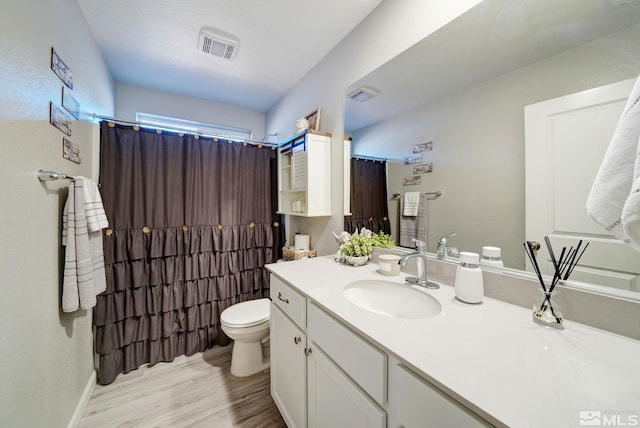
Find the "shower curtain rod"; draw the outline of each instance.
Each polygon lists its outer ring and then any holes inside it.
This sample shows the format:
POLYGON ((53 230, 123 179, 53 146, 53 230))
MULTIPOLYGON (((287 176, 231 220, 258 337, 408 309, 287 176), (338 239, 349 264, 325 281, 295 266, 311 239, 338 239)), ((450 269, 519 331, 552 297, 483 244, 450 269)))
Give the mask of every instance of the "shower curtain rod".
MULTIPOLYGON (((134 121, 123 119, 99 115, 94 113, 89 113, 83 112, 82 115, 90 118, 96 121, 104 121, 111 122, 123 125, 129 125, 153 129, 160 129, 194 135, 201 135, 214 138, 215 139, 220 139, 250 143, 256 145, 266 145, 274 148, 278 147, 278 143, 270 142, 259 140, 231 136, 220 134, 212 134, 202 133, 170 126, 156 126, 134 121)), ((277 136, 277 133, 265 135, 265 139, 271 136, 277 136)))
POLYGON ((386 162, 387 160, 387 158, 382 158, 369 156, 361 155, 352 155, 352 158, 368 161, 367 160, 375 161, 386 162))

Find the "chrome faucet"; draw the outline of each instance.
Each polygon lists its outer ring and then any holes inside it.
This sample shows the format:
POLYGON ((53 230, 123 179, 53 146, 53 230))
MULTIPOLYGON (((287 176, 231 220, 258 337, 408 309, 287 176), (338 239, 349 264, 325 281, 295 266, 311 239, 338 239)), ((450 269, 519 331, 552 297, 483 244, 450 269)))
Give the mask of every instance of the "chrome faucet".
POLYGON ((407 277, 406 282, 431 289, 436 289, 440 288, 438 284, 427 280, 426 265, 427 256, 426 245, 423 241, 418 240, 414 238, 412 240, 415 244, 415 252, 407 254, 401 257, 398 263, 404 267, 409 259, 415 258, 417 266, 417 277, 407 277))
POLYGON ((453 232, 440 238, 437 242, 437 259, 444 259, 450 255, 457 256, 459 255, 459 250, 455 247, 450 247, 448 243, 448 239, 456 235, 457 233, 453 232))

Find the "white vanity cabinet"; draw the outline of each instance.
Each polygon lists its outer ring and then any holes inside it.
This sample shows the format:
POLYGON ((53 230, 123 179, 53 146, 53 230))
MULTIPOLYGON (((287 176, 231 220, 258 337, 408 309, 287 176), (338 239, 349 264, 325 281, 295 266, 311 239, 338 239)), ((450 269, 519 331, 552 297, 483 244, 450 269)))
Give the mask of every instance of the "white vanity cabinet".
POLYGON ((490 426, 486 422, 404 366, 400 361, 384 352, 316 304, 272 274, 270 283, 271 311, 271 394, 289 428, 330 428, 339 427, 364 428, 448 426, 473 427, 490 426))
POLYGON ((331 215, 331 134, 306 130, 279 144, 278 155, 278 212, 284 214, 310 217, 331 215))

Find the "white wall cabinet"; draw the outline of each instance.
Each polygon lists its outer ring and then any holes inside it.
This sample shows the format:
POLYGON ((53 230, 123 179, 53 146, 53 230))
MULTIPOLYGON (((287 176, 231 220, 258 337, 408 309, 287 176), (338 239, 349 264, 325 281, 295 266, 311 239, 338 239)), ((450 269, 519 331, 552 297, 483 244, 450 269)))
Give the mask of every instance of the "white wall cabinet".
POLYGON ((369 342, 272 274, 270 296, 272 300, 271 325, 271 394, 289 428, 330 428, 339 427, 362 428, 448 426, 480 427, 490 425, 471 411, 405 367, 401 363, 369 342))
POLYGON ((320 216, 331 216, 331 134, 306 130, 280 143, 278 151, 278 212, 284 214, 309 217, 320 216))

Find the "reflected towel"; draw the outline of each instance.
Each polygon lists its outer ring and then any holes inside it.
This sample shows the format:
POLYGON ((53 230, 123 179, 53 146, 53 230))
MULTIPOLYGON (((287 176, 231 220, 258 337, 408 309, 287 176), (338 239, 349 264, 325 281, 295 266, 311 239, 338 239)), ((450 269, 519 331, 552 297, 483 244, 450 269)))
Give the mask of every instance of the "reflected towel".
MULTIPOLYGON (((96 295, 106 290, 106 283, 102 245, 101 229, 94 231, 89 230, 87 220, 87 206, 85 198, 85 183, 90 180, 80 177, 72 181, 69 186, 69 194, 64 208, 63 219, 62 243, 65 248, 65 256, 62 299, 62 308, 64 312, 72 312, 79 309, 87 309, 96 305, 96 295)), ((107 225, 106 218, 97 221, 96 225, 107 225)))
POLYGON ((587 200, 586 206, 588 215, 595 221, 618 238, 640 251, 640 223, 638 216, 640 181, 638 177, 640 173, 638 146, 638 140, 640 136, 640 77, 636 82, 627 102, 613 135, 587 200))
POLYGON ((418 215, 420 200, 420 192, 406 192, 404 196, 404 206, 402 211, 402 215, 407 216, 416 216, 418 215))
POLYGON ((409 216, 403 215, 404 212, 405 198, 400 198, 400 218, 399 225, 400 233, 399 246, 415 248, 415 243, 411 240, 414 238, 427 242, 427 212, 426 195, 419 194, 418 207, 417 215, 413 216, 409 216))

